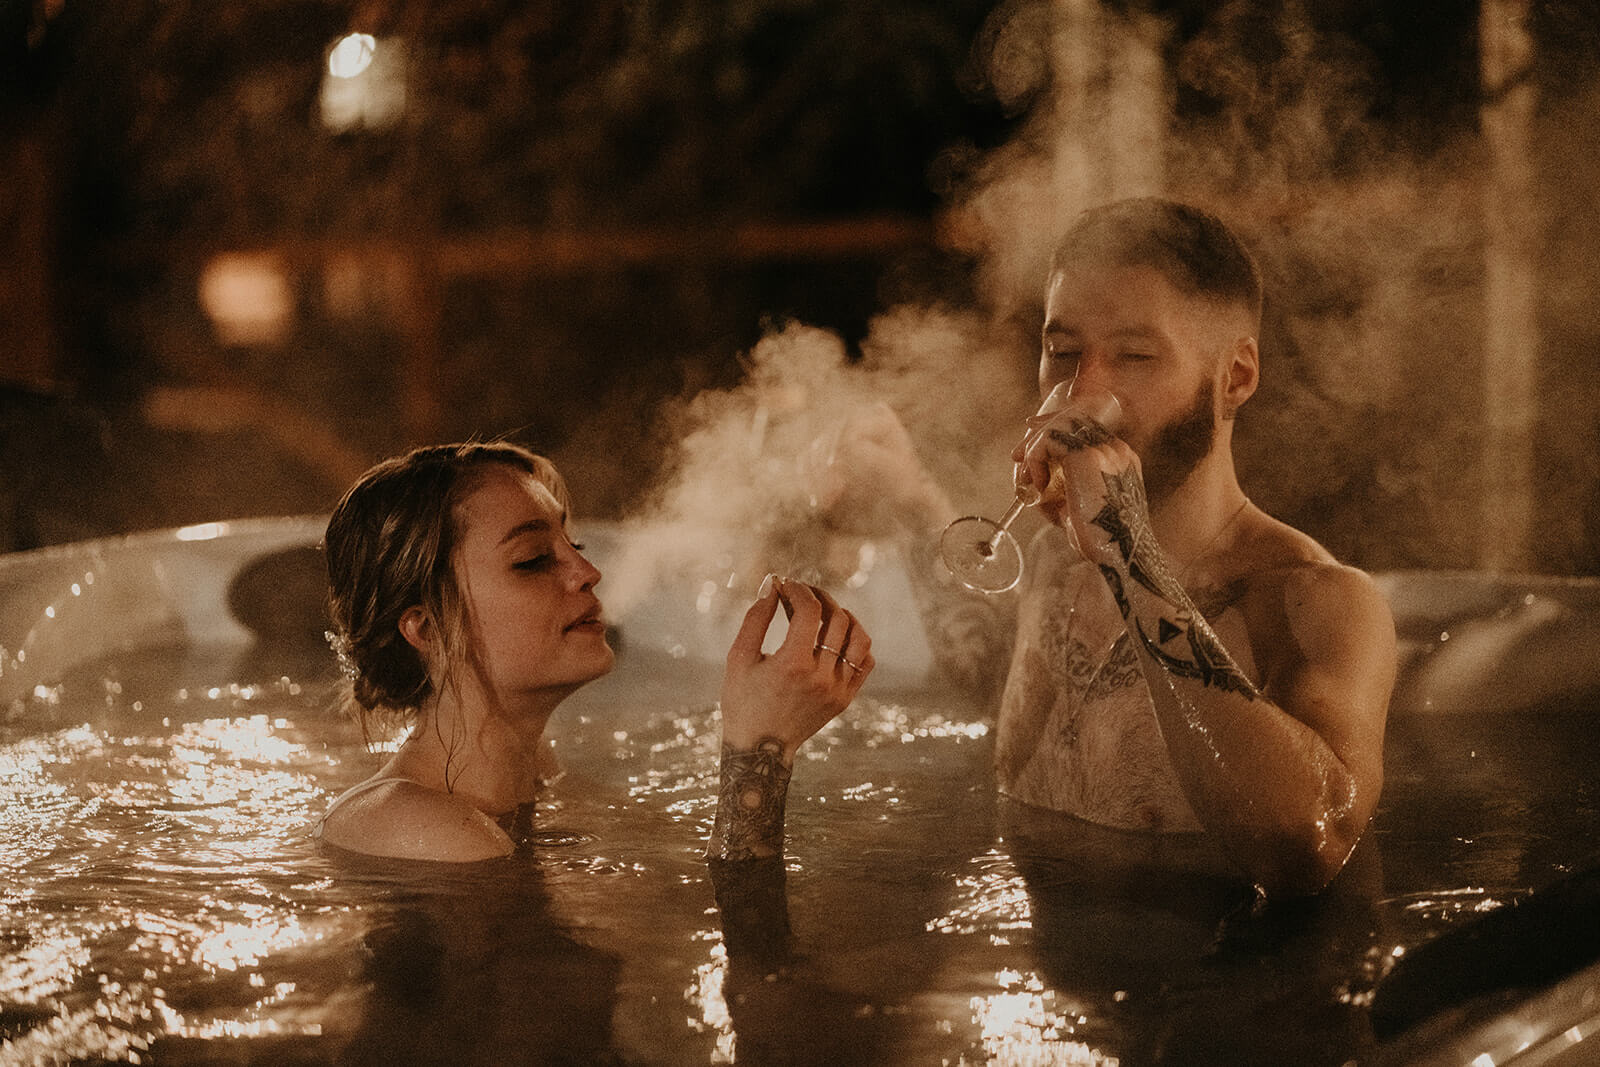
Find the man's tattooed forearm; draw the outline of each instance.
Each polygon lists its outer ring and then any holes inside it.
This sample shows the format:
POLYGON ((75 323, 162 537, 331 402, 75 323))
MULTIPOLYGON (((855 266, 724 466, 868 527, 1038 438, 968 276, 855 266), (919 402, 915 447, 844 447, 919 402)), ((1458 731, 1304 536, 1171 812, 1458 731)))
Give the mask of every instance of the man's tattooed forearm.
POLYGON ((1120 476, 1104 475, 1108 493, 1106 502, 1090 522, 1106 531, 1124 561, 1131 563, 1137 546, 1135 534, 1135 519, 1139 510, 1128 506, 1135 499, 1142 501, 1142 490, 1136 498, 1121 486, 1120 476))
POLYGON ((1126 595, 1121 574, 1115 568, 1105 564, 1100 564, 1099 569, 1111 592, 1122 618, 1127 621, 1131 614, 1131 605, 1126 595))
POLYGON ((1177 624, 1164 617, 1159 620, 1157 637, 1152 639, 1139 619, 1133 622, 1144 648, 1169 672, 1177 676, 1196 679, 1206 686, 1237 693, 1251 700, 1259 698, 1260 692, 1233 662, 1203 618, 1190 611, 1182 611, 1177 624), (1186 637, 1189 657, 1167 653, 1161 646, 1179 637, 1186 637))
POLYGON ((1182 586, 1170 575, 1148 520, 1148 508, 1142 482, 1132 469, 1116 474, 1103 474, 1107 494, 1106 503, 1091 522, 1106 531, 1127 566, 1129 576, 1147 588, 1173 603, 1185 603, 1182 586))
POLYGON ((785 799, 792 771, 783 761, 784 744, 776 737, 765 737, 752 750, 740 751, 727 744, 722 747, 719 801, 707 855, 713 858, 738 860, 778 855, 782 853, 785 799))
POLYGON ((1124 619, 1136 630, 1142 644, 1164 669, 1177 676, 1198 679, 1206 686, 1239 693, 1254 700, 1260 693, 1234 663, 1180 583, 1171 574, 1149 524, 1142 482, 1130 471, 1115 475, 1104 475, 1108 500, 1093 522, 1108 532, 1127 566, 1128 577, 1177 608, 1176 623, 1164 616, 1159 619, 1157 638, 1152 639, 1136 617, 1120 572, 1110 565, 1100 564, 1101 572, 1124 619), (1179 636, 1186 636, 1188 656, 1171 654, 1163 647, 1179 636))

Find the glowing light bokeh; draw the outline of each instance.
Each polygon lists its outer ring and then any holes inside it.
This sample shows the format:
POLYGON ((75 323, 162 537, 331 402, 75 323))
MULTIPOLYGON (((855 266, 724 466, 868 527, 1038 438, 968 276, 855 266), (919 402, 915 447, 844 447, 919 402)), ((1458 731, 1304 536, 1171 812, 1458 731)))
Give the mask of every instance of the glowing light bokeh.
POLYGON ((328 74, 334 78, 348 79, 357 77, 370 68, 377 42, 370 34, 352 33, 338 40, 328 54, 328 74))
POLYGON ((214 522, 210 522, 181 527, 173 535, 180 541, 204 541, 216 539, 226 533, 228 528, 226 523, 214 522))
POLYGON ((329 48, 325 76, 321 83, 319 102, 322 124, 332 132, 344 132, 358 129, 381 130, 396 125, 404 115, 407 95, 405 73, 406 49, 400 40, 389 38, 380 40, 368 34, 353 33, 339 39, 329 48))
POLYGON ((231 345, 267 345, 279 342, 286 336, 294 314, 294 298, 288 277, 278 257, 267 253, 228 252, 213 256, 203 267, 199 281, 199 300, 220 342, 231 345))

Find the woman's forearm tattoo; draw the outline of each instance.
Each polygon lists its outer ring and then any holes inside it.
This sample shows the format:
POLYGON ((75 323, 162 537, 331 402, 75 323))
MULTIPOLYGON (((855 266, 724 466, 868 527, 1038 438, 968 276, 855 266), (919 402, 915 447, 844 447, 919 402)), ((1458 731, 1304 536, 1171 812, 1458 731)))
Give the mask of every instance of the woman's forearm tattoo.
POLYGON ((784 744, 775 737, 765 737, 751 750, 740 751, 727 744, 722 746, 719 801, 707 854, 710 858, 739 860, 772 856, 782 854, 785 800, 793 769, 783 763, 784 744))
POLYGON ((1107 502, 1092 522, 1106 531, 1126 567, 1128 576, 1177 610, 1159 615, 1154 636, 1147 632, 1143 620, 1136 617, 1119 569, 1105 565, 1099 567, 1125 620, 1150 655, 1171 675, 1199 680, 1205 686, 1234 692, 1253 700, 1261 694, 1254 684, 1241 672, 1178 580, 1172 576, 1148 522, 1148 510, 1141 480, 1130 471, 1115 475, 1103 475, 1107 489, 1107 502))

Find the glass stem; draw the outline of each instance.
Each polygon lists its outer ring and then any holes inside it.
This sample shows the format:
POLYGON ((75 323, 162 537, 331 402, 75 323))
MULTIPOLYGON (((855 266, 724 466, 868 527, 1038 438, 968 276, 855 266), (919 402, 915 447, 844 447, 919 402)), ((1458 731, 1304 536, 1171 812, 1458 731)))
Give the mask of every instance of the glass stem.
POLYGON ((1001 539, 1006 533, 1009 527, 1029 502, 1025 494, 1018 493, 1010 506, 998 523, 998 528, 987 544, 991 553, 995 550, 1001 539))

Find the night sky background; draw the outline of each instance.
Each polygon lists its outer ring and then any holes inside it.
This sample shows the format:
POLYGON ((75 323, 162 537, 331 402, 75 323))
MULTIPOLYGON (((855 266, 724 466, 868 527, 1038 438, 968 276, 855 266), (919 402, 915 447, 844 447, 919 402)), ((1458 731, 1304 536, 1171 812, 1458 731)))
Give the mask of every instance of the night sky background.
MULTIPOLYGON (((1050 77, 996 80, 1002 50, 1040 69, 1047 4, 873 0, 613 0, 374 2, 3 0, 0 24, 0 550, 214 518, 324 511, 367 462, 424 441, 505 434, 550 454, 574 475, 579 510, 615 518, 657 491, 681 408, 699 393, 738 387, 757 341, 791 321, 835 330, 852 360, 881 312, 905 305, 987 313, 1029 368, 1038 294, 998 298, 963 214, 999 152, 1029 139, 1050 77), (394 125, 337 131, 318 119, 329 46, 354 31, 405 42, 405 110, 394 125), (213 257, 242 250, 271 257, 287 282, 291 313, 272 337, 244 342, 221 335, 197 295, 213 257)), ((1284 129, 1259 117, 1320 88, 1280 77, 1291 54, 1337 74, 1338 117, 1299 198, 1238 196, 1227 215, 1261 253, 1271 289, 1264 349, 1269 384, 1256 402, 1270 411, 1240 440, 1240 467, 1256 500, 1365 567, 1473 567, 1470 508, 1474 352, 1451 337, 1425 359, 1391 332, 1398 378, 1380 401, 1317 388, 1313 349, 1291 324, 1362 300, 1391 283, 1369 265, 1347 273, 1305 250, 1303 218, 1344 211, 1326 192, 1373 180, 1378 156, 1456 187, 1479 167, 1479 5, 1460 0, 1216 3, 1104 4, 1111 16, 1160 20, 1173 127, 1271 143, 1284 129), (1321 412, 1316 433, 1302 426, 1290 387, 1321 412), (1306 458, 1300 476, 1267 461, 1287 449, 1306 458)), ((1549 270, 1561 279, 1541 305, 1541 510, 1561 519, 1541 533, 1534 571, 1600 574, 1599 411, 1592 259, 1599 33, 1590 3, 1533 3, 1540 183, 1551 191, 1549 270)), ((1407 274, 1453 294, 1472 291, 1476 269, 1442 255, 1407 274)), ((1431 207, 1425 197, 1382 215, 1382 246, 1411 244, 1402 227, 1431 207)), ((1481 247, 1481 235, 1454 230, 1454 250, 1481 247)))

